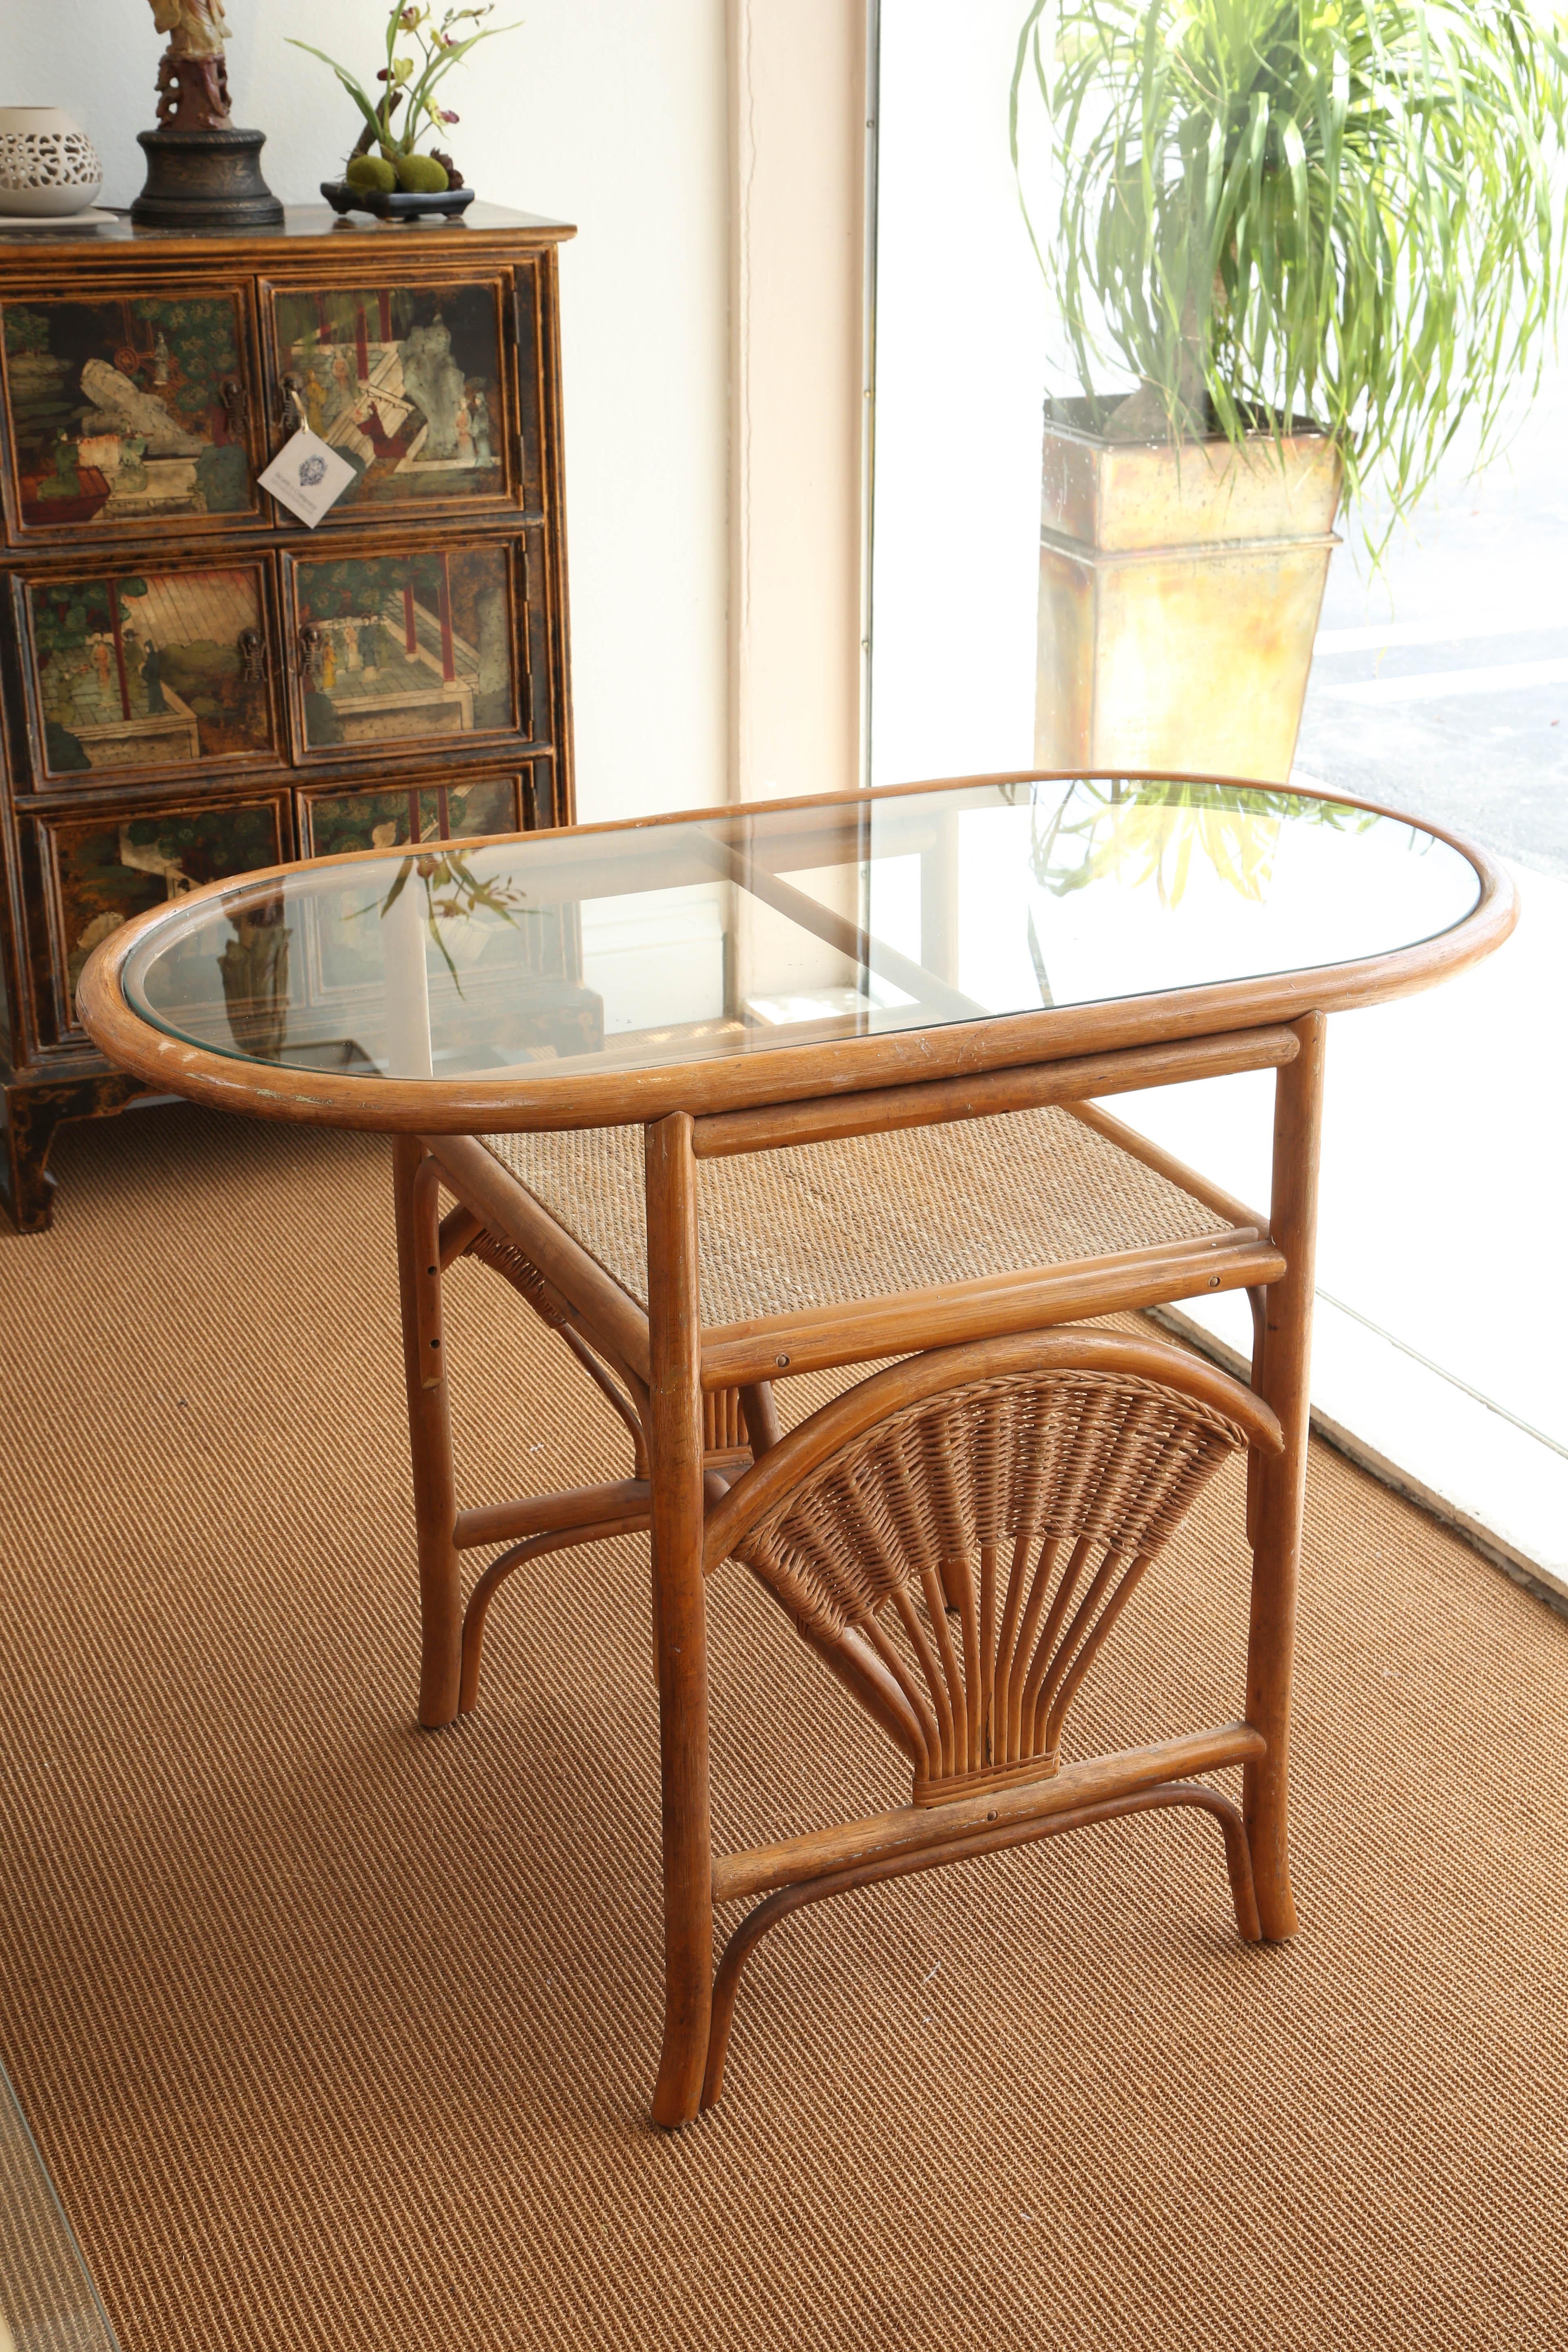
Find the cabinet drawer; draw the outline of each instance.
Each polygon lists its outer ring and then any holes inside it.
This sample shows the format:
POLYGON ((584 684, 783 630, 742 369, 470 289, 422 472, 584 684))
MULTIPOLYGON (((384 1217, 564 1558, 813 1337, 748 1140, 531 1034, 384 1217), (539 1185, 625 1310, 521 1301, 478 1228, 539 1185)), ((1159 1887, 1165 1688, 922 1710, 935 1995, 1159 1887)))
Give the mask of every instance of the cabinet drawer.
MULTIPOLYGON (((36 825, 48 913, 57 1037, 79 1032, 74 1005, 75 988, 92 949, 126 921, 202 884, 279 864, 289 854, 286 798, 281 793, 228 805, 175 804, 131 816, 38 821, 36 825)), ((207 956, 212 1001, 222 1003, 226 982, 218 960, 207 956)), ((40 1028, 46 1005, 39 1001, 40 1028)))
POLYGON ((508 539, 384 551, 366 550, 348 556, 287 557, 295 738, 300 756, 341 758, 367 747, 494 734, 527 735, 530 725, 530 630, 521 549, 508 539))
POLYGON ((56 788, 119 772, 275 760, 279 733, 272 683, 272 633, 265 566, 258 563, 79 572, 15 584, 30 689, 33 776, 36 787, 56 788))
POLYGON ((15 542, 62 542, 163 528, 229 530, 259 521, 247 295, 237 286, 163 289, 143 278, 134 292, 18 293, 0 304, 10 451, 5 490, 7 530, 15 542))
POLYGON ((518 432, 509 384, 509 281, 499 274, 490 279, 393 283, 373 277, 342 288, 262 286, 273 394, 272 441, 278 448, 304 423, 339 452, 359 473, 325 520, 328 525, 384 514, 462 514, 518 502, 518 432))

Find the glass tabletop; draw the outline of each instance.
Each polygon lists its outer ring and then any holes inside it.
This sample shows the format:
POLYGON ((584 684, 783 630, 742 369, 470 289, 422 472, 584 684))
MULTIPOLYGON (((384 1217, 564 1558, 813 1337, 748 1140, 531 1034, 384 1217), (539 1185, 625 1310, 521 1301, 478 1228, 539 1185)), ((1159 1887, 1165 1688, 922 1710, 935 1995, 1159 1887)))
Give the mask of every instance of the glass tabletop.
POLYGON ((1116 1000, 1360 961, 1435 939, 1470 914, 1481 896, 1479 872, 1461 851, 1403 819, 1298 793, 1182 782, 1054 778, 925 788, 632 824, 317 863, 232 887, 153 921, 126 961, 121 983, 132 1011, 178 1039, 223 1055, 300 1070, 403 1078, 489 1078, 637 1069, 1116 1000))

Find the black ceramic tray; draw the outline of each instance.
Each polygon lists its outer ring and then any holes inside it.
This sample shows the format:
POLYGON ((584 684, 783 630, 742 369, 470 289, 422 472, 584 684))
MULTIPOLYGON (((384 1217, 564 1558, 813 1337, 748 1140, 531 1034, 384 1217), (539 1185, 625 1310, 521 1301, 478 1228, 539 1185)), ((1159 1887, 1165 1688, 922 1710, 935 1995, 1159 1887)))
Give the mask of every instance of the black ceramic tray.
POLYGON ((413 193, 402 191, 360 190, 342 182, 321 184, 321 193, 333 210, 342 216, 356 210, 382 219, 413 221, 429 217, 455 217, 466 210, 475 200, 477 190, 466 187, 436 193, 413 193))

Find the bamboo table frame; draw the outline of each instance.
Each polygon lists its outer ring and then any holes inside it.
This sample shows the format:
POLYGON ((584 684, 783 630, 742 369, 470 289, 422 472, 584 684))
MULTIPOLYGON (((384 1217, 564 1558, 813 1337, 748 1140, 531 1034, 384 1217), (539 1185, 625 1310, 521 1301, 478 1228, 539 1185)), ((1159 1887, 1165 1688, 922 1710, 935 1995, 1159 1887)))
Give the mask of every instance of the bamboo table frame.
MULTIPOLYGON (((158 910, 106 940, 85 972, 79 1002, 89 1033, 111 1059, 158 1088, 261 1117, 391 1132, 424 1622, 420 1722, 443 1726, 474 1703, 485 1613, 498 1583, 525 1559, 621 1532, 651 1531, 660 1715, 666 2026, 652 2113, 666 2126, 685 2123, 717 2093, 734 1981, 752 1941, 784 1910, 822 1894, 1153 1804, 1198 1803, 1222 1819, 1245 1933, 1247 1862, 1262 1935, 1281 1940, 1297 1927, 1288 1858, 1289 1706, 1306 1464, 1318 1173, 1327 1015, 1430 986, 1482 958, 1507 939, 1518 914, 1510 883, 1486 854, 1433 826, 1401 818, 1461 852, 1479 879, 1473 910, 1437 937, 1363 961, 1168 992, 659 1066, 489 1079, 360 1077, 235 1059, 155 1028, 125 998, 125 961, 159 926, 189 925, 226 883, 158 910), (779 1377, 893 1357, 958 1364, 990 1349, 1041 1363, 1063 1324, 1233 1288, 1253 1306, 1257 1450, 1249 1457, 1247 1520, 1255 1557, 1243 1720, 929 1810, 912 1808, 740 1854, 714 1856, 709 1827, 705 1574, 725 1557, 742 1493, 788 1460, 771 1392, 779 1377), (1058 1105, 1215 1213, 1217 1234, 1007 1276, 704 1328, 699 1303, 698 1167, 705 1160, 1037 1108, 1058 1105), (602 1486, 461 1508, 454 1486, 441 1317, 441 1273, 467 1249, 489 1257, 549 1319, 629 1427, 634 1475, 602 1486), (644 1127, 648 1249, 646 1314, 475 1137, 634 1123, 644 1127), (1098 1100, 1121 1092, 1262 1068, 1276 1072, 1272 1187, 1265 1217, 1112 1119, 1098 1100), (714 1994, 713 1906, 760 1894, 771 1898, 737 1930, 714 1994), (1189 1777, 1228 1765, 1243 1768, 1242 1816, 1189 1777), (464 1551, 507 1545, 463 1607, 458 1573, 464 1551)), ((775 811, 819 845, 867 805, 952 785, 747 807, 747 820, 775 811)), ((865 936, 777 879, 747 876, 758 895, 868 962, 865 936)), ((625 836, 628 852, 689 814, 575 835, 625 836)), ((1109 1348, 1135 1370, 1138 1346, 1083 1334, 1078 1344, 1109 1348)), ((1184 1359, 1196 1391, 1221 1378, 1184 1359)), ((721 829, 735 811, 696 814, 721 829)))

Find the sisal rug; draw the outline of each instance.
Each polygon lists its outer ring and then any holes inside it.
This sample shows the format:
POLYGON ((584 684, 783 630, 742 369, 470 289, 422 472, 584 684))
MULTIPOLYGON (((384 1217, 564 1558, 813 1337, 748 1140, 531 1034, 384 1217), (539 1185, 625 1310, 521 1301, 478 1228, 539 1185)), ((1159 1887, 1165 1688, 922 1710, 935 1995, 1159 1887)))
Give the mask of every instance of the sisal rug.
MULTIPOLYGON (((826 1904, 778 1929, 748 1972, 721 2108, 673 2139, 645 2123, 658 2032, 657 1755, 643 1544, 607 1545, 518 1577, 492 1612, 479 1714, 443 1735, 412 1728, 416 1623, 384 1144, 172 1109, 65 1133, 57 1231, 0 1243, 0 1554, 5 1572, 0 2047, 126 2352, 449 2352, 449 2348, 1049 2346, 1175 2352, 1335 2347, 1554 2347, 1568 2330, 1568 1876, 1563 1844, 1568 1626, 1331 1453, 1314 1452, 1300 1655, 1294 1857, 1303 1933, 1286 1949, 1237 1944, 1213 1824, 1177 1815, 1127 1822, 826 1904)), ((713 1593, 718 1835, 746 1843, 900 1800, 898 1772, 762 1595, 731 1575, 713 1593)), ((466 1499, 625 1471, 615 1429, 506 1286, 470 1263, 451 1278, 449 1326, 466 1499)), ((1142 1590, 1077 1727, 1079 1747, 1163 1734, 1237 1709, 1246 1594, 1231 1477, 1142 1590)))

